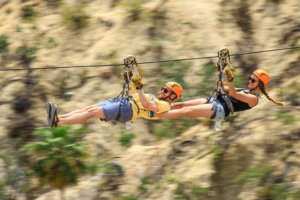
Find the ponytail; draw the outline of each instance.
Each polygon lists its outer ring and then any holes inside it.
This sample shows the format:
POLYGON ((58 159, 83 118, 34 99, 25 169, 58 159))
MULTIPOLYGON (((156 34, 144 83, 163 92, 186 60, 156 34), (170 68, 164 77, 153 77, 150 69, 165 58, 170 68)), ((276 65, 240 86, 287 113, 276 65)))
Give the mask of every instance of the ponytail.
POLYGON ((281 102, 278 102, 271 98, 267 92, 265 88, 265 87, 261 81, 259 83, 259 87, 261 91, 266 97, 267 99, 280 106, 284 106, 285 105, 281 102))

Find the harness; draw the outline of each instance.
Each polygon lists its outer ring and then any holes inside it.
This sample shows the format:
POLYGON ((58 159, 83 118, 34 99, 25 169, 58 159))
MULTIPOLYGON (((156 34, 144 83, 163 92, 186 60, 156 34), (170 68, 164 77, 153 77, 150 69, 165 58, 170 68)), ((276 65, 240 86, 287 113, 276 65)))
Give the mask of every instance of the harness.
POLYGON ((226 67, 232 67, 232 65, 230 63, 230 59, 229 50, 225 48, 222 48, 222 49, 218 51, 218 57, 219 59, 217 63, 218 77, 218 79, 217 84, 215 89, 208 99, 209 102, 212 98, 215 99, 223 99, 229 109, 230 113, 233 114, 234 112, 234 108, 231 101, 230 100, 225 92, 222 87, 222 83, 223 71, 226 67))
MULTIPOLYGON (((136 106, 138 110, 138 114, 140 111, 140 109, 137 103, 130 93, 129 91, 130 89, 131 77, 133 76, 137 76, 141 78, 142 78, 143 74, 143 72, 142 70, 137 63, 135 57, 130 55, 124 58, 124 62, 123 77, 125 81, 123 84, 123 86, 122 90, 119 95, 112 99, 115 101, 118 101, 118 99, 123 98, 129 101, 131 100, 136 106)), ((126 122, 126 128, 131 128, 131 123, 130 125, 128 124, 132 122, 126 122)), ((120 108, 119 110, 118 117, 117 117, 118 119, 120 112, 120 108)))

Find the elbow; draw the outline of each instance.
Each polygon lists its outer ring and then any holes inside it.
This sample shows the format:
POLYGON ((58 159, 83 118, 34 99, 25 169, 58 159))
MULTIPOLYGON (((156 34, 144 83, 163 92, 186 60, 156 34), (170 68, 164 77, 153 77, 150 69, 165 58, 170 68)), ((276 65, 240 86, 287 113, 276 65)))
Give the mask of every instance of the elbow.
POLYGON ((229 96, 234 97, 235 97, 237 93, 236 93, 235 89, 234 91, 229 91, 228 95, 229 93, 229 96))
POLYGON ((145 107, 143 108, 147 110, 153 111, 152 105, 150 104, 145 104, 141 106, 145 107))
POLYGON ((155 106, 151 104, 145 104, 147 105, 143 105, 144 109, 155 112, 158 112, 158 110, 157 106, 155 106))
POLYGON ((146 110, 150 110, 149 107, 150 109, 150 104, 142 104, 142 105, 146 110))

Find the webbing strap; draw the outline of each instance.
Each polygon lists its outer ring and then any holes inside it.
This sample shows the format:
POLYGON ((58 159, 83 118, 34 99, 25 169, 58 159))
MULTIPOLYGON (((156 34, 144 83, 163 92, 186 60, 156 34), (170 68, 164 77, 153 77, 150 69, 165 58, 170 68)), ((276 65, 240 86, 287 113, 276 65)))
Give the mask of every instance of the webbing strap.
POLYGON ((231 114, 235 113, 234 112, 234 108, 232 103, 228 97, 228 95, 222 90, 223 91, 218 91, 217 94, 217 96, 221 97, 223 99, 227 106, 231 114))
POLYGON ((227 95, 222 88, 221 82, 222 84, 223 71, 227 66, 232 67, 230 63, 230 59, 229 50, 225 48, 223 48, 218 51, 218 55, 219 59, 217 63, 218 79, 216 88, 213 92, 209 98, 209 102, 212 98, 218 99, 216 98, 222 98, 226 104, 232 115, 234 112, 234 108, 231 101, 230 100, 227 95))
POLYGON ((128 55, 130 56, 125 57, 124 60, 124 71, 123 76, 125 73, 126 79, 124 76, 125 83, 123 84, 123 88, 120 94, 116 97, 114 98, 124 98, 128 100, 129 101, 133 101, 136 106, 138 110, 138 114, 140 111, 140 109, 137 103, 130 93, 129 91, 130 89, 130 81, 133 74, 137 74, 141 76, 142 76, 142 71, 138 66, 136 60, 134 56, 128 55))

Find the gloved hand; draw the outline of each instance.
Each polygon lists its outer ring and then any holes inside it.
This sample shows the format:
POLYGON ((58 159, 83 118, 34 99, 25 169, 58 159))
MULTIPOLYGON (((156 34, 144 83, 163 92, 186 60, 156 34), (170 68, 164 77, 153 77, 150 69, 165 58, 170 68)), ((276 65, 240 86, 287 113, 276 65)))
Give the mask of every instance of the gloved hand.
POLYGON ((231 66, 226 66, 224 70, 226 73, 228 82, 232 82, 234 78, 234 68, 231 66))
POLYGON ((222 70, 224 70, 227 65, 227 63, 225 59, 219 59, 216 65, 217 69, 217 71, 220 71, 220 66, 222 66, 222 70))
POLYGON ((129 82, 131 79, 133 75, 134 74, 130 71, 127 76, 127 72, 126 71, 122 73, 123 79, 126 81, 124 82, 129 82))
POLYGON ((142 89, 143 85, 142 80, 140 77, 134 76, 133 78, 132 76, 132 81, 134 84, 137 90, 138 90, 142 89))

